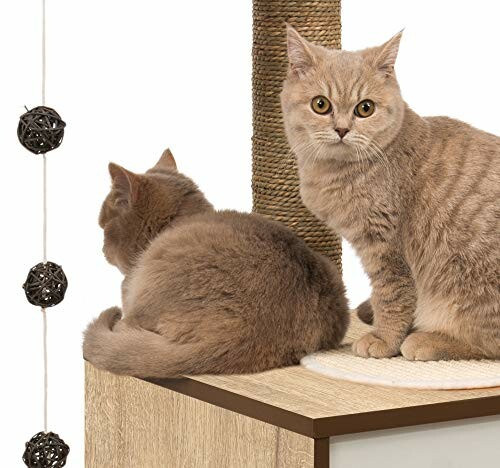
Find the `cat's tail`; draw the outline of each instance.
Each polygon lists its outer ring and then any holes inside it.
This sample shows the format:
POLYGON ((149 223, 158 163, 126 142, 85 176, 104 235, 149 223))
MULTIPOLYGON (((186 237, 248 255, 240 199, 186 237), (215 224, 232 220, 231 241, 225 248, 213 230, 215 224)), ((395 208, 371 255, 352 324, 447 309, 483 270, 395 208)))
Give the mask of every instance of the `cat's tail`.
POLYGON ((367 324, 372 325, 373 323, 373 310, 369 299, 362 303, 356 308, 356 312, 359 319, 363 322, 367 324))
POLYGON ((122 314, 120 308, 114 307, 101 313, 99 317, 89 324, 84 334, 83 350, 84 358, 97 367, 112 373, 140 377, 174 378, 185 374, 218 373, 218 356, 228 351, 215 343, 199 343, 173 344, 166 338, 156 333, 140 328, 131 327, 125 322, 121 320, 122 314))

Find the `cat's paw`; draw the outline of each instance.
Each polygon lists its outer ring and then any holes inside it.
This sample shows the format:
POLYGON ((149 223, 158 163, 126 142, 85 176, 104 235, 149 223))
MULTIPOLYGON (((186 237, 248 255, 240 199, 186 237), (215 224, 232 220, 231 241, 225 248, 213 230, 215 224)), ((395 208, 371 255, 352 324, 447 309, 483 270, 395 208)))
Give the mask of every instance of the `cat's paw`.
POLYGON ((432 361, 439 360, 443 358, 442 354, 438 348, 431 341, 426 338, 425 334, 417 333, 411 333, 405 340, 401 346, 401 353, 405 359, 413 361, 432 361))
POLYGON ((445 360, 468 359, 472 359, 477 356, 473 354, 468 347, 459 343, 433 333, 419 332, 414 332, 407 337, 401 346, 401 353, 407 360, 416 361, 434 361, 445 360))
POLYGON ((367 358, 371 357, 376 358, 387 358, 395 356, 399 353, 399 347, 397 346, 388 344, 387 342, 371 333, 368 333, 354 342, 352 348, 354 353, 359 356, 367 358))

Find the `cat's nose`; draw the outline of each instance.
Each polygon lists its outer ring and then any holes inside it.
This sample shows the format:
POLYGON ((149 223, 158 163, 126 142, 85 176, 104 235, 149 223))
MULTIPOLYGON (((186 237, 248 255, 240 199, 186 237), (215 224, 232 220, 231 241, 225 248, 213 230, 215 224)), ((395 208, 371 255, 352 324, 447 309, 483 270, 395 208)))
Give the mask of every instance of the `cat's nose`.
POLYGON ((347 128, 336 128, 335 131, 337 132, 341 139, 349 132, 349 129, 347 128))

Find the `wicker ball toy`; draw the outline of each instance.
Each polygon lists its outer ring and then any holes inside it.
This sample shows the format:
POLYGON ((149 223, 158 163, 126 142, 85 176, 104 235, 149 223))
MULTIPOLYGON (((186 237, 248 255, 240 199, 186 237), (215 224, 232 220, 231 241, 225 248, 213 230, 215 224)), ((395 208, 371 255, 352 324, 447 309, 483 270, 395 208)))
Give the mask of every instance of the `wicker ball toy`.
POLYGON ((20 143, 27 149, 35 154, 40 154, 48 152, 59 147, 63 140, 64 134, 65 123, 54 109, 43 106, 39 106, 28 111, 20 117, 17 132, 20 143))
POLYGON ((62 267, 52 262, 40 263, 31 268, 23 287, 27 299, 31 304, 42 307, 51 307, 60 303, 64 298, 68 283, 67 279, 62 267))
POLYGON ((25 451, 22 458, 27 467, 34 468, 59 468, 65 466, 70 449, 68 445, 57 434, 50 432, 39 432, 26 443, 25 451))

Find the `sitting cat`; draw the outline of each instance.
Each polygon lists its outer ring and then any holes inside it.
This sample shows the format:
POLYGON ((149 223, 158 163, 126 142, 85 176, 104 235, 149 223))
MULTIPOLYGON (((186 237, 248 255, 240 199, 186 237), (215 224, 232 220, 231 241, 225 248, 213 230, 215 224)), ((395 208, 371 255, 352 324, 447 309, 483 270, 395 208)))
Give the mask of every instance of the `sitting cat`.
POLYGON ((500 138, 448 117, 421 117, 411 110, 402 98, 394 70, 401 32, 382 46, 353 52, 328 49, 308 42, 288 26, 289 71, 281 95, 286 132, 298 163, 303 201, 314 214, 354 246, 371 281, 372 291, 371 301, 361 307, 360 313, 368 322, 373 308, 374 330, 354 343, 353 350, 360 356, 382 358, 400 354, 410 360, 443 360, 477 358, 500 358, 500 138))
POLYGON ((172 154, 167 150, 156 165, 144 174, 138 175, 112 163, 109 167, 113 188, 103 203, 99 222, 104 231, 104 253, 108 261, 119 268, 125 276, 122 287, 123 313, 117 306, 105 311, 86 329, 83 347, 85 358, 98 367, 115 373, 144 377, 175 377, 184 374, 256 372, 297 363, 304 355, 325 348, 337 347, 345 334, 349 318, 344 286, 338 271, 332 263, 306 246, 304 242, 282 225, 255 214, 245 214, 232 211, 216 211, 193 182, 178 172, 172 154))

